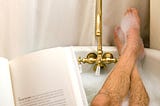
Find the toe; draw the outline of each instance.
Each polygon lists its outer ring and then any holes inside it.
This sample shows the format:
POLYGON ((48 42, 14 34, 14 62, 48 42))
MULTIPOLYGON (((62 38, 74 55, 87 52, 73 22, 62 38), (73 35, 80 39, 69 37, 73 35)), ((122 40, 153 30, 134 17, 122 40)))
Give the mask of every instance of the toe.
POLYGON ((135 8, 131 8, 133 18, 134 17, 136 17, 137 22, 140 23, 140 18, 138 12, 139 11, 135 8))
POLYGON ((128 14, 130 12, 130 8, 128 8, 125 13, 124 16, 128 14))
POLYGON ((131 8, 132 13, 136 15, 138 15, 138 12, 136 8, 131 8))

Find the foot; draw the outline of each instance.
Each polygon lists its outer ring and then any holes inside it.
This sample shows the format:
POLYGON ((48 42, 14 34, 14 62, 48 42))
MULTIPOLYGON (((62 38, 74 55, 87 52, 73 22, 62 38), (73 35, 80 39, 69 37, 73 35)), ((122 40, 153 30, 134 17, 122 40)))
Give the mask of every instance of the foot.
POLYGON ((121 26, 117 26, 116 28, 115 26, 114 35, 114 41, 118 51, 119 55, 124 54, 122 53, 125 47, 123 46, 126 44, 125 41, 125 37, 123 32, 120 27, 121 26), (122 51, 122 49, 123 49, 123 50, 122 51))
POLYGON ((120 51, 122 53, 125 48, 129 48, 129 52, 133 52, 135 53, 137 57, 142 58, 144 57, 144 50, 143 43, 140 36, 140 20, 137 10, 133 8, 127 10, 121 23, 121 28, 119 27, 118 26, 115 30, 114 37, 116 45, 118 48, 119 49, 123 46, 120 46, 118 46, 120 43, 118 42, 120 42, 122 43, 120 44, 124 46, 123 47, 121 51, 118 50, 121 55, 120 51))
POLYGON ((134 28, 135 29, 139 31, 140 29, 140 18, 138 14, 138 11, 134 8, 131 8, 127 9, 127 11, 125 13, 123 18, 121 22, 121 26, 122 30, 124 33, 125 34, 127 34, 129 30, 134 28))

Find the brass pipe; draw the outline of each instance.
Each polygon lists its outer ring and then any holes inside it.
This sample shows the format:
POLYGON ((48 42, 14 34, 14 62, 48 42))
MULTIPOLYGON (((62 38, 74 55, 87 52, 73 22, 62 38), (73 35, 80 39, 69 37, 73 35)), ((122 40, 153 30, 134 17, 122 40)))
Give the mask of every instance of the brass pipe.
POLYGON ((102 34, 102 0, 96 0, 96 36, 101 36, 102 34))
POLYGON ((96 29, 94 30, 96 30, 95 34, 96 32, 95 36, 96 34, 98 44, 97 49, 97 64, 100 64, 102 59, 103 50, 102 49, 102 0, 97 0, 96 3, 96 29))

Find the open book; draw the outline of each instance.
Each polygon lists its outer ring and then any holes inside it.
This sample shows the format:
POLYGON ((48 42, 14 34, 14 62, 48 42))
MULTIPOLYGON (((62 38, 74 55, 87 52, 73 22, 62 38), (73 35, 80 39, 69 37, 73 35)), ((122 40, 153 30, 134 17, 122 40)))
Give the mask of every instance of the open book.
POLYGON ((75 57, 71 47, 69 48, 70 47, 66 48, 56 48, 43 50, 29 54, 26 55, 15 59, 10 61, 6 59, 1 57, 0 60, 0 106, 88 106, 88 105, 85 93, 83 88, 79 71, 77 64, 77 61, 75 57))

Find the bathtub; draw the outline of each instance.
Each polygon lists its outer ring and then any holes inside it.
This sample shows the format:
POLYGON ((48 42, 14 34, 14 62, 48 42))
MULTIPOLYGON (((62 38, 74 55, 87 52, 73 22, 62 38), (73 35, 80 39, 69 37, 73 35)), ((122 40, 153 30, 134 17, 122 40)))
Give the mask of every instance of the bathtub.
MULTIPOLYGON (((142 62, 142 66, 139 67, 139 72, 141 76, 142 80, 149 95, 150 99, 150 106, 159 106, 160 104, 160 66, 160 51, 151 49, 145 49, 145 57, 143 61, 142 62)), ((101 71, 101 75, 100 76, 96 76, 94 71, 93 70, 93 65, 87 64, 82 64, 82 71, 81 75, 83 84, 87 97, 88 103, 90 103, 93 98, 97 93, 102 86, 105 80, 108 76, 115 64, 114 63, 112 64, 107 65, 107 69, 101 71)), ((77 58, 80 56, 82 57, 86 57, 87 54, 91 52, 96 52, 96 47, 85 47, 79 46, 81 47, 72 47, 75 49, 73 49, 77 58)), ((118 54, 116 48, 112 46, 104 46, 103 49, 104 52, 109 52, 113 53, 114 57, 117 57, 118 59, 118 54)), ((123 102, 123 106, 127 106, 128 103, 127 102, 123 102)))

